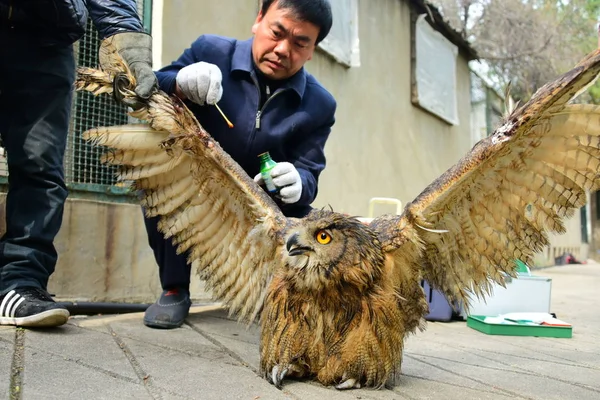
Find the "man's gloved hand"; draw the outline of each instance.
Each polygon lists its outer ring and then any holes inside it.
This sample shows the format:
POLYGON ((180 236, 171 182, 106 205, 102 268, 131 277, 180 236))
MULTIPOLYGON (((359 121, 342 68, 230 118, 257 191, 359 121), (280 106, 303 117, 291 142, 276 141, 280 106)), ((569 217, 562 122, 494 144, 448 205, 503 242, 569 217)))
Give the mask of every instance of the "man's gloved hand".
MULTIPOLYGON (((135 77, 137 82, 135 90, 136 94, 142 98, 147 99, 157 88, 157 79, 152 69, 152 37, 146 33, 140 32, 122 32, 104 39, 106 41, 110 40, 119 54, 125 61, 135 77)), ((100 66, 103 68, 111 62, 111 60, 106 59, 106 55, 100 52, 100 66)))
POLYGON ((206 104, 213 105, 217 103, 221 98, 223 93, 223 89, 221 84, 222 80, 222 74, 219 68, 213 64, 205 62, 197 62, 181 69, 176 76, 176 82, 179 89, 185 97, 197 104, 202 105, 206 104))
MULTIPOLYGON (((270 172, 274 184, 278 190, 277 196, 285 203, 290 204, 296 203, 300 199, 302 191, 302 183, 300 175, 294 165, 288 162, 278 162, 270 172)), ((260 174, 257 174, 254 179, 259 185, 263 185, 264 183, 260 174)))

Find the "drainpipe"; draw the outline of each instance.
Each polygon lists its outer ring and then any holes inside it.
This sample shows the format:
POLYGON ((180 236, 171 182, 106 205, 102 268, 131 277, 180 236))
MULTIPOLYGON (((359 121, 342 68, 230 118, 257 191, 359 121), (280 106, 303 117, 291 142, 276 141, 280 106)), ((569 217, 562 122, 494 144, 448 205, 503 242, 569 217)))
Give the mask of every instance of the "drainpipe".
POLYGON ((105 302, 56 302, 59 304, 67 308, 71 315, 85 315, 108 314, 119 314, 140 312, 144 312, 151 304, 127 303, 105 302))

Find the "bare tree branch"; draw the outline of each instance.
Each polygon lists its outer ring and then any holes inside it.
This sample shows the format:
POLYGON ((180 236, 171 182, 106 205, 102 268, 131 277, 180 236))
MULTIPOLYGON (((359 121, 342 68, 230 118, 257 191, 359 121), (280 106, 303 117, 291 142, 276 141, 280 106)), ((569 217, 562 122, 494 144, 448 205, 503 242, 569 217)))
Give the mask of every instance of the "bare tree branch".
MULTIPOLYGON (((440 11, 444 17, 464 38, 468 39, 480 56, 481 60, 487 64, 496 81, 501 82, 505 85, 512 81, 512 92, 518 99, 527 100, 541 85, 557 76, 560 72, 570 68, 585 54, 600 44, 596 32, 597 18, 600 13, 600 0, 572 0, 565 2, 554 0, 430 0, 440 11)), ((596 98, 600 99, 600 89, 596 98)), ((502 92, 505 87, 498 87, 502 92)))

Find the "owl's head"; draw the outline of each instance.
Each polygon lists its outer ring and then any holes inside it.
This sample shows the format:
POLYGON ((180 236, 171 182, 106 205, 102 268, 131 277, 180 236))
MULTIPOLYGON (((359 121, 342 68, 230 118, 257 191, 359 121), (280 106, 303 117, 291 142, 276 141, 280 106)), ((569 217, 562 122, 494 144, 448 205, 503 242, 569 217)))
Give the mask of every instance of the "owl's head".
POLYGON ((383 268, 384 258, 380 243, 375 232, 366 225, 354 218, 326 210, 314 210, 287 233, 283 254, 287 277, 299 289, 317 290, 330 289, 334 286, 353 287, 362 290, 372 285, 373 281, 378 279, 383 268))

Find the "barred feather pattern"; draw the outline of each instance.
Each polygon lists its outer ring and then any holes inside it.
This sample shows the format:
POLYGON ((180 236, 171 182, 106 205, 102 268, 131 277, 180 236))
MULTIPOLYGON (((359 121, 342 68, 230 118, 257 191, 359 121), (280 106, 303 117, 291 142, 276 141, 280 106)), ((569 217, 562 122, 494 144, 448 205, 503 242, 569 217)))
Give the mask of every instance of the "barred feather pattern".
POLYGON ((412 202, 408 204, 401 216, 387 216, 374 220, 371 226, 381 234, 383 245, 391 254, 404 253, 407 240, 401 240, 391 229, 402 227, 406 236, 410 230, 424 246, 414 263, 397 264, 395 279, 400 279, 406 270, 417 271, 451 300, 464 302, 467 306, 474 296, 480 297, 488 294, 494 282, 504 284, 505 274, 515 276, 515 259, 530 263, 534 255, 549 244, 548 233, 565 233, 564 219, 572 216, 575 210, 585 204, 587 191, 599 190, 600 182, 598 173, 600 165, 600 106, 568 103, 596 80, 600 69, 600 52, 596 50, 573 69, 540 89, 528 103, 513 111, 492 135, 476 144, 466 156, 430 185, 412 202))
POLYGON ((115 97, 137 108, 130 114, 148 123, 92 129, 83 134, 84 138, 107 149, 101 160, 119 167, 118 178, 136 190, 147 216, 160 216, 159 229, 190 262, 197 262, 199 272, 216 299, 223 301, 238 319, 250 322, 261 316, 261 369, 264 376, 278 387, 285 376, 314 377, 322 383, 344 389, 365 386, 381 387, 400 366, 405 336, 422 328, 428 305, 420 283, 423 278, 452 300, 462 300, 467 306, 472 294, 482 297, 490 291, 493 282, 504 283, 504 274, 514 275, 516 258, 529 263, 533 254, 548 244, 548 232, 564 232, 564 220, 585 203, 586 191, 599 189, 600 143, 600 107, 568 103, 595 80, 600 70, 600 51, 590 54, 575 68, 542 88, 528 103, 513 109, 493 135, 476 144, 464 158, 431 184, 397 216, 381 216, 366 226, 353 218, 330 211, 315 210, 303 219, 285 218, 274 202, 241 168, 202 127, 182 101, 159 91, 146 100, 137 99, 127 67, 109 45, 104 54, 114 58, 105 71, 80 69, 77 88, 97 94, 117 92, 115 97), (324 230, 332 241, 325 245, 317 240, 324 230))
MULTIPOLYGON (((197 261, 199 272, 216 299, 224 302, 238 319, 249 322, 255 320, 262 308, 266 288, 278 263, 282 245, 282 233, 288 222, 270 197, 257 185, 202 127, 186 106, 178 99, 157 91, 145 103, 140 103, 130 86, 130 81, 119 87, 123 100, 144 105, 130 114, 148 123, 94 128, 83 133, 83 139, 108 150, 100 158, 105 162, 119 167, 117 178, 121 182, 131 183, 132 190, 136 191, 147 216, 160 216, 159 229, 177 245, 178 252, 186 254, 190 262, 197 261)), ((80 69, 77 84, 78 89, 98 94, 111 93, 115 77, 123 71, 123 65, 116 61, 108 72, 80 69)))
POLYGON ((93 68, 83 67, 77 67, 78 78, 75 83, 75 89, 79 91, 84 90, 90 92, 95 95, 108 94, 113 94, 113 77, 107 72, 93 68))

